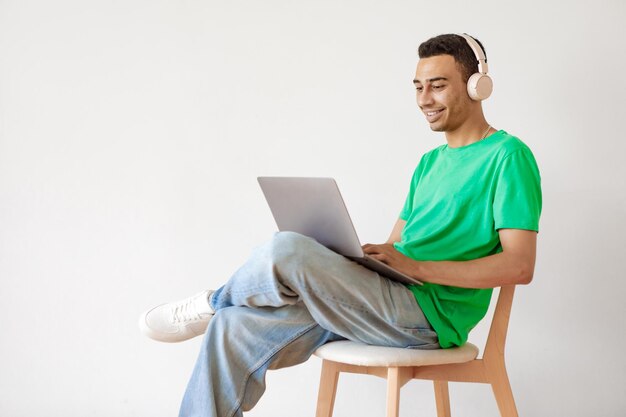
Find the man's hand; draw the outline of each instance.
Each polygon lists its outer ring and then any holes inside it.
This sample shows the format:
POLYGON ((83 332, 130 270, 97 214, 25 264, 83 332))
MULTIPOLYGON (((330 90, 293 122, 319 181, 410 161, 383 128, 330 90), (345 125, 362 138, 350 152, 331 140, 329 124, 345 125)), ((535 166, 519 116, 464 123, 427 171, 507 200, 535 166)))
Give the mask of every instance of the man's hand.
POLYGON ((414 275, 414 267, 415 261, 396 250, 393 244, 388 243, 384 244, 366 244, 362 246, 364 253, 390 266, 400 272, 406 275, 417 278, 414 275))

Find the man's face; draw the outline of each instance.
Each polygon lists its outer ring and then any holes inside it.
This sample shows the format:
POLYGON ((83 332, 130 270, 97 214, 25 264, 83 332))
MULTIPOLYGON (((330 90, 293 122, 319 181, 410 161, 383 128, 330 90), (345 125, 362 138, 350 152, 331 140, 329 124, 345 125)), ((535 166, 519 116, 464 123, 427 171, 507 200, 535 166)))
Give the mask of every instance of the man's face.
POLYGON ((424 114, 433 131, 454 131, 464 123, 469 117, 473 103, 466 90, 466 84, 463 80, 462 75, 452 55, 439 55, 431 57, 420 59, 417 66, 414 82, 416 88, 417 104, 424 114))

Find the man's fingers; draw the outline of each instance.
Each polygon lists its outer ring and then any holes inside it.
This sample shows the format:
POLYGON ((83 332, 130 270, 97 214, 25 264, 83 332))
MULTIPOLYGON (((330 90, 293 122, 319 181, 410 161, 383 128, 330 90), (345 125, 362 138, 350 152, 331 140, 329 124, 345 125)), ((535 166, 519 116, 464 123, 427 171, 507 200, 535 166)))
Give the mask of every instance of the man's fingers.
POLYGON ((366 244, 362 246, 362 248, 364 251, 364 252, 369 254, 372 253, 376 253, 377 251, 377 245, 371 244, 366 244))
POLYGON ((387 263, 388 258, 385 254, 381 253, 375 253, 377 254, 372 254, 370 255, 371 257, 384 263, 387 263))

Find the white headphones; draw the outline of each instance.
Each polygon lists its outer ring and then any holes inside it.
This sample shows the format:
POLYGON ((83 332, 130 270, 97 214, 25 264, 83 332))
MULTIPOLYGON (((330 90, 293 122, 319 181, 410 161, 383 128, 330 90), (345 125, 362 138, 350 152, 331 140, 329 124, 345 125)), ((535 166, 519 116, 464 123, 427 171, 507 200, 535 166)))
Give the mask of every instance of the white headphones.
POLYGON ((471 99, 477 101, 481 101, 486 99, 491 95, 493 88, 493 82, 489 75, 487 75, 488 67, 484 52, 478 43, 470 36, 464 33, 458 35, 464 38, 473 51, 478 61, 478 71, 470 76, 467 83, 467 91, 471 99))

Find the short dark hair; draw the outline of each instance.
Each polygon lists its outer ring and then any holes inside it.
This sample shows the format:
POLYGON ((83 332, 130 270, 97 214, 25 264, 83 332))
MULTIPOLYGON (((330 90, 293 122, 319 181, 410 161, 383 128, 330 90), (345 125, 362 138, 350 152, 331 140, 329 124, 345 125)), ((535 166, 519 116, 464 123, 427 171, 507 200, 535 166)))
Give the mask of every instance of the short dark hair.
MULTIPOLYGON (((442 34, 429 39, 421 44, 418 49, 418 54, 420 58, 426 58, 441 55, 452 55, 459 68, 463 76, 465 83, 472 74, 478 71, 478 61, 473 51, 467 42, 462 36, 455 34, 442 34)), ((478 39, 473 37, 482 49, 486 60, 486 52, 482 44, 478 39)))

